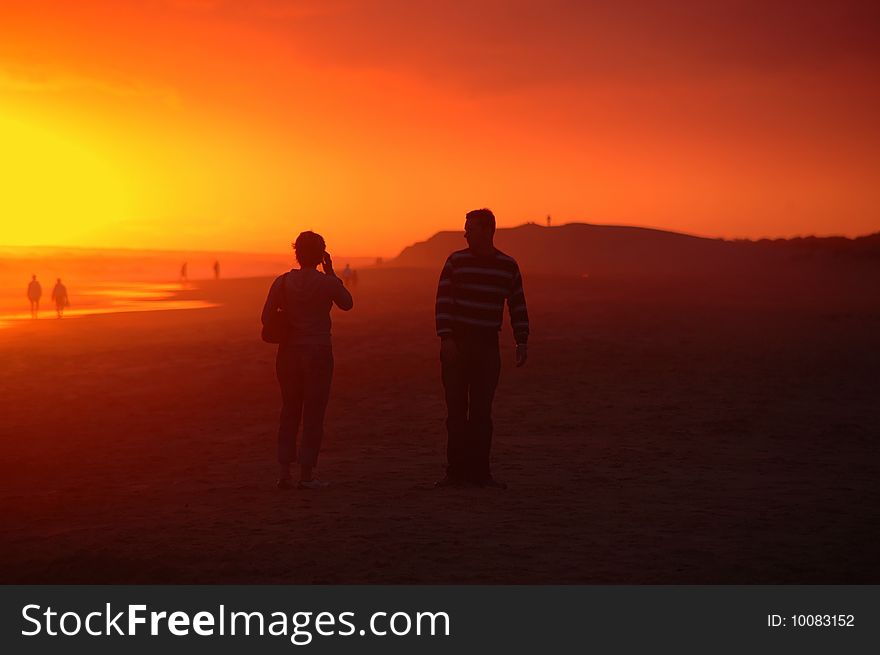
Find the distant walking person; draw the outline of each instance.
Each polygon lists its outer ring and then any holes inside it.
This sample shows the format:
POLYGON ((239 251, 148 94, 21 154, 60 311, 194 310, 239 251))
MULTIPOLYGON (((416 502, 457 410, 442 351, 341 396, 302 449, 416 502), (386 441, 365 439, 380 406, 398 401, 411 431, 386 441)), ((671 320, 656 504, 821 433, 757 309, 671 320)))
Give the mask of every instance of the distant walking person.
POLYGON ((345 286, 350 287, 351 285, 352 270, 349 263, 347 263, 344 268, 342 274, 342 279, 345 286))
POLYGON ((436 299, 436 331, 441 340, 441 370, 447 408, 447 474, 436 486, 459 486, 465 484, 506 488, 492 477, 489 464, 493 428, 491 410, 500 372, 499 332, 502 324, 504 303, 506 299, 516 344, 516 367, 526 363, 529 321, 520 271, 515 260, 494 247, 495 217, 488 208, 467 212, 464 235, 469 247, 452 253, 447 259, 440 275, 436 299))
POLYGON ((260 318, 265 327, 280 310, 283 314, 286 334, 279 345, 276 360, 276 373, 281 388, 282 406, 278 435, 279 489, 292 487, 290 465, 298 461, 300 465, 299 488, 317 489, 328 485, 313 476, 323 435, 323 423, 330 390, 334 363, 332 350, 330 309, 334 303, 341 309, 347 311, 353 307, 352 297, 334 271, 330 255, 325 250, 325 240, 319 234, 309 231, 300 234, 293 245, 300 268, 291 270, 275 280, 270 289, 260 318), (296 443, 300 422, 302 422, 302 436, 297 453, 296 443), (317 270, 318 263, 322 265, 323 273, 317 270))
POLYGON ((58 318, 62 318, 64 310, 69 305, 69 301, 67 289, 62 283, 61 279, 59 277, 53 289, 51 297, 55 304, 58 318))
POLYGON ((215 260, 213 267, 215 280, 219 280, 220 276, 220 265, 219 260, 215 260))
POLYGON ((38 317, 39 303, 42 293, 42 288, 40 284, 37 280, 37 276, 33 273, 32 278, 28 285, 27 294, 30 304, 31 316, 33 320, 38 317))
POLYGON ((181 281, 186 282, 188 279, 188 263, 184 262, 181 267, 180 272, 180 277, 181 281))

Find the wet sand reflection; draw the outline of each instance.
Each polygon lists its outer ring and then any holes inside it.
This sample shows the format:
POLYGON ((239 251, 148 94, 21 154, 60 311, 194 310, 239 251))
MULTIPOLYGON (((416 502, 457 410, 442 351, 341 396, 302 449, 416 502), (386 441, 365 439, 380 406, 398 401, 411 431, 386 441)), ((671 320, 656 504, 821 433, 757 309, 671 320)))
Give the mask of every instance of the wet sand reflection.
MULTIPOLYGON (((197 290, 197 286, 191 283, 118 283, 110 285, 96 285, 71 289, 71 305, 65 309, 63 319, 111 313, 155 311, 210 308, 218 304, 202 300, 179 298, 180 292, 197 290)), ((7 328, 20 321, 33 321, 26 306, 24 311, 0 312, 0 328, 7 328)), ((57 320, 54 305, 50 302, 41 302, 39 320, 57 320)))

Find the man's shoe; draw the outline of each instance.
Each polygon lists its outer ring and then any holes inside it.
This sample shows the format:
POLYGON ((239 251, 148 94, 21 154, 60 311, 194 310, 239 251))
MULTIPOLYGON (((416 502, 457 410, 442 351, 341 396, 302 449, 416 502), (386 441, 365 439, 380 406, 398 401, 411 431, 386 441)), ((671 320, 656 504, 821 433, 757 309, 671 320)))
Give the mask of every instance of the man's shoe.
POLYGON ((488 488, 507 489, 507 484, 502 482, 495 479, 490 476, 490 477, 484 480, 480 484, 481 487, 488 488))
POLYGON ((300 480, 298 484, 298 489, 321 489, 329 487, 329 483, 318 479, 311 479, 313 480, 304 481, 300 480))

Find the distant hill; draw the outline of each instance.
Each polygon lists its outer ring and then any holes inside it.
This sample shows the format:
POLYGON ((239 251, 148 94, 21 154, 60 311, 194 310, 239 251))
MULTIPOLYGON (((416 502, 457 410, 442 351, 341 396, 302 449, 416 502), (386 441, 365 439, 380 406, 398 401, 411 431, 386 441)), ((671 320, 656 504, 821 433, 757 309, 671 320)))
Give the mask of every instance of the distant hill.
MULTIPOLYGON (((758 241, 711 239, 681 233, 645 228, 574 223, 551 227, 530 223, 512 228, 498 228, 494 242, 499 249, 517 258, 522 268, 535 272, 600 275, 655 273, 688 273, 718 271, 728 271, 732 268, 787 263, 794 261, 810 262, 820 260, 872 260, 880 264, 880 233, 854 239, 842 237, 815 237, 758 241)), ((450 252, 466 247, 462 231, 445 231, 405 248, 390 264, 403 267, 440 267, 450 252)))

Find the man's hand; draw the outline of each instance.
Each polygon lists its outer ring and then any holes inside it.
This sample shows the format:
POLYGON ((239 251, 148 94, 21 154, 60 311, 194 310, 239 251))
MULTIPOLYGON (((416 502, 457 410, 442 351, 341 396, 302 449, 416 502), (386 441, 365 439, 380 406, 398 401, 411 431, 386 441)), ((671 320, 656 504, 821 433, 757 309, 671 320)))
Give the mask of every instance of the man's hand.
POLYGON ((448 360, 458 358, 458 349, 454 340, 450 337, 441 338, 441 360, 448 360))
POLYGON ((333 268, 332 260, 330 254, 326 250, 323 254, 323 258, 321 262, 324 273, 330 275, 335 275, 333 268))
POLYGON ((516 367, 521 367, 526 363, 527 359, 527 344, 517 344, 516 347, 515 360, 516 358, 516 367))

